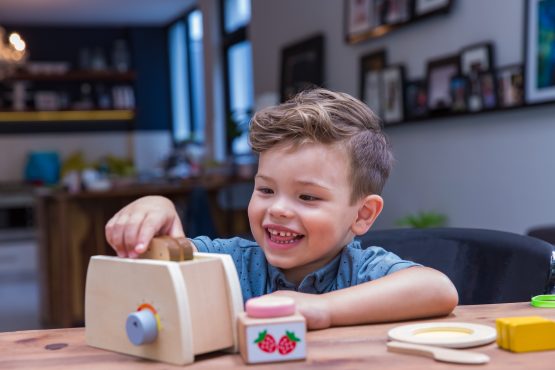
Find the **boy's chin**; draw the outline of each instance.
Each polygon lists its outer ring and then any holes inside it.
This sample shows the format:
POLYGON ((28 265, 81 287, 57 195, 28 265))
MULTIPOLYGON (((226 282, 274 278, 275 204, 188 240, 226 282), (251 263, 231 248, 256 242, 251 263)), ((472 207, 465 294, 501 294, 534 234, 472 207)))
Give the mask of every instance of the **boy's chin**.
POLYGON ((269 264, 270 264, 275 267, 285 270, 291 269, 297 267, 297 265, 294 260, 293 258, 289 257, 290 258, 286 258, 279 256, 273 256, 270 254, 266 253, 266 258, 269 264))

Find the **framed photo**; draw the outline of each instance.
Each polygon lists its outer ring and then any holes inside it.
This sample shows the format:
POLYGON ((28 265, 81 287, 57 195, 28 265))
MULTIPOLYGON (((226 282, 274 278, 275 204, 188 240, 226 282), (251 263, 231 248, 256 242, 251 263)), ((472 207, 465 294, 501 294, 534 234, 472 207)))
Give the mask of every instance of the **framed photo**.
POLYGON ((382 98, 383 94, 382 85, 382 72, 387 63, 386 55, 386 51, 382 49, 363 56, 362 57, 360 63, 360 99, 370 107, 370 109, 380 117, 382 117, 382 98))
POLYGON ((482 101, 482 105, 484 110, 489 110, 497 108, 497 91, 496 87, 495 76, 493 72, 483 72, 479 74, 480 88, 482 101))
POLYGON ((526 3, 525 70, 525 98, 527 103, 536 103, 555 100, 555 50, 553 47, 553 31, 555 28, 555 19, 547 15, 555 13, 555 2, 551 0, 547 1, 543 0, 527 0, 526 3))
POLYGON ((493 60, 493 45, 490 43, 482 43, 480 44, 472 45, 462 49, 460 56, 461 73, 467 76, 476 75, 480 73, 480 72, 491 71, 494 65, 493 60))
POLYGON ((375 27, 376 17, 374 13, 374 0, 345 0, 345 7, 346 29, 346 37, 348 42, 363 37, 375 27))
POLYGON ((468 108, 469 80, 466 76, 460 75, 456 75, 451 78, 450 87, 451 94, 452 98, 452 106, 451 108, 453 112, 467 112, 468 108))
POLYGON ((389 0, 373 0, 373 10, 372 12, 374 20, 373 22, 374 28, 375 28, 379 27, 385 24, 385 16, 387 5, 387 1, 389 0))
POLYGON ((409 0, 387 0, 386 2, 384 19, 386 24, 397 24, 406 22, 410 20, 411 16, 411 9, 409 0))
POLYGON ((451 93, 451 79, 455 76, 459 74, 459 56, 450 56, 430 61, 427 66, 428 104, 428 108, 429 112, 435 114, 444 113, 450 111, 452 107, 453 101, 451 93))
POLYGON ((417 80, 413 81, 406 82, 405 91, 405 110, 407 119, 416 119, 421 118, 426 116, 428 112, 427 103, 427 86, 425 80, 417 80))
POLYGON ((300 91, 318 86, 322 86, 324 78, 324 39, 323 35, 317 35, 286 47, 282 50, 281 63, 281 86, 280 93, 282 102, 287 100, 300 91))
POLYGON ((524 103, 524 96, 523 85, 524 87, 523 68, 521 65, 514 65, 497 69, 497 81, 498 103, 499 107, 504 108, 519 106, 524 103))
POLYGON ((469 83, 468 102, 468 111, 473 112, 477 112, 483 110, 483 103, 480 82, 479 74, 471 74, 468 78, 469 83))
POLYGON ((414 0, 414 11, 415 17, 419 17, 428 15, 440 12, 447 12, 450 8, 453 0, 414 0))
POLYGON ((383 85, 383 95, 382 108, 384 124, 398 123, 404 120, 404 67, 400 66, 389 66, 382 71, 383 85))

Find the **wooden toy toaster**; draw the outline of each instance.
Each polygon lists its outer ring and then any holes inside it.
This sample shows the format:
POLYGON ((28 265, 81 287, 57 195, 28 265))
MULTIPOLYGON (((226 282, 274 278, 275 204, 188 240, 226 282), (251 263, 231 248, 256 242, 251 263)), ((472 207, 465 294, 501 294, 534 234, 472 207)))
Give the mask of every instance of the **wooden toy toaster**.
MULTIPOLYGON (((140 259, 131 259, 107 256, 95 256, 91 258, 87 273, 85 303, 85 334, 87 344, 95 347, 168 363, 182 365, 192 363, 195 355, 224 349, 236 352, 238 348, 236 318, 243 309, 242 293, 235 267, 230 256, 217 254, 195 253, 192 259, 179 262, 168 260, 140 259)), ((157 253, 166 259, 176 254, 161 248, 153 248, 150 254, 157 253)))

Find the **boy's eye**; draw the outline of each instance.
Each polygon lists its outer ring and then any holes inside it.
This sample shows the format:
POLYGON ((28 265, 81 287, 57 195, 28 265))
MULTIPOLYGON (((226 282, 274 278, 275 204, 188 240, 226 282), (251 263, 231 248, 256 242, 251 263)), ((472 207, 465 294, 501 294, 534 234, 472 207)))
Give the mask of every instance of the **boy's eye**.
POLYGON ((273 190, 269 188, 262 188, 264 187, 256 189, 263 194, 273 194, 273 190))
POLYGON ((310 195, 303 194, 302 196, 301 194, 299 198, 304 201, 314 201, 319 200, 321 199, 310 195))

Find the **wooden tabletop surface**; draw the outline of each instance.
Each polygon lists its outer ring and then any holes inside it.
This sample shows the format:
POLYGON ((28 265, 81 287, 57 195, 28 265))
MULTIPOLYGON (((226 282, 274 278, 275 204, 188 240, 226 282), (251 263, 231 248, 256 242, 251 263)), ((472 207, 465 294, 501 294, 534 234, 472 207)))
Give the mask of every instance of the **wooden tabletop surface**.
MULTIPOLYGON (((283 368, 287 366, 287 370, 312 368, 325 369, 408 369, 412 370, 481 368, 486 369, 517 369, 521 370, 544 369, 555 369, 555 351, 532 352, 516 354, 499 349, 495 343, 471 349, 473 351, 488 354, 492 360, 486 365, 459 365, 437 362, 432 359, 403 354, 386 352, 387 330, 405 323, 391 323, 337 328, 309 332, 307 336, 308 350, 306 360, 286 363, 276 363, 264 365, 245 365, 238 354, 219 353, 197 356, 195 364, 187 365, 187 369, 234 369, 283 368)), ((0 333, 0 369, 97 369, 106 370, 129 369, 170 369, 183 367, 148 361, 87 346, 84 339, 84 328, 43 330, 0 333)), ((503 317, 536 315, 555 320, 555 309, 530 307, 529 303, 510 303, 489 305, 459 306, 449 317, 431 320, 423 320, 419 322, 434 321, 449 321, 479 323, 494 327, 496 318, 503 317)))

